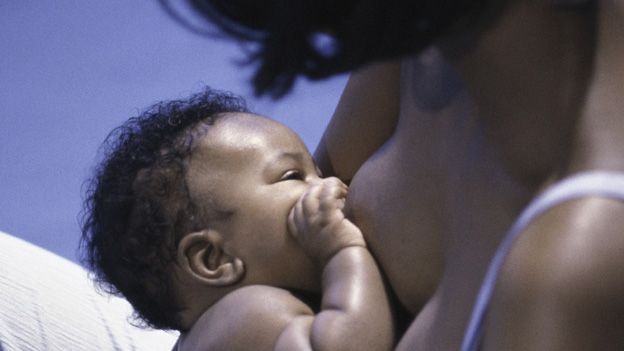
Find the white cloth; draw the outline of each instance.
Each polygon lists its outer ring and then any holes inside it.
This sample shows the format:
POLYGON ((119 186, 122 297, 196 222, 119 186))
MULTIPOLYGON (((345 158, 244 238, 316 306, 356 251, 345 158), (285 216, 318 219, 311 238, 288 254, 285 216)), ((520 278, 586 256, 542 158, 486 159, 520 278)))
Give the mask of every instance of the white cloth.
POLYGON ((81 266, 22 240, 0 232, 0 350, 5 351, 52 350, 66 351, 83 350, 171 350, 177 338, 177 333, 152 330, 144 330, 131 326, 128 321, 132 308, 124 299, 100 295, 95 289, 86 272, 81 266))

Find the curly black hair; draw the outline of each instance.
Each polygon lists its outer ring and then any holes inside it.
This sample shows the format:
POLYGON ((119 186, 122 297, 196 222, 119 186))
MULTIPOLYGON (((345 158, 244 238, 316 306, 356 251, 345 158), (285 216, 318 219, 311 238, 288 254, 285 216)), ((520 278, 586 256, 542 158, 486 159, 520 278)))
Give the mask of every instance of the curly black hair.
POLYGON ((132 118, 111 132, 102 145, 103 159, 88 183, 82 216, 82 236, 81 240, 82 260, 92 270, 92 276, 98 287, 109 293, 123 296, 134 306, 134 322, 140 326, 162 329, 182 329, 177 316, 181 309, 172 286, 171 268, 179 241, 187 232, 200 229, 202 216, 190 199, 185 179, 187 168, 186 161, 192 150, 194 134, 192 129, 199 124, 211 125, 224 112, 248 112, 244 99, 231 94, 208 88, 187 99, 155 104, 137 117, 132 118))
MULTIPOLYGON (((462 31, 484 15, 486 6, 506 1, 500 0, 314 0, 183 0, 198 14, 215 25, 225 34, 242 42, 255 44, 249 52, 249 62, 258 63, 253 79, 253 85, 257 96, 267 93, 276 98, 285 95, 291 88, 297 76, 302 75, 312 79, 321 79, 337 73, 349 71, 374 61, 395 58, 420 51, 451 31, 462 31)), ((174 7, 174 0, 158 0, 164 9, 177 20, 188 27, 194 28, 174 7)))

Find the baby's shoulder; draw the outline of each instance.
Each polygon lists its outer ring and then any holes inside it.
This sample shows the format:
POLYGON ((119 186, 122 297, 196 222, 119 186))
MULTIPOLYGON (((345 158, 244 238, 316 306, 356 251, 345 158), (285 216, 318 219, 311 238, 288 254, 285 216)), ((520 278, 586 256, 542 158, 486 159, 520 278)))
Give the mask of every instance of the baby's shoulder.
POLYGON ((264 285, 250 285, 234 290, 225 296, 208 310, 215 316, 211 318, 238 318, 259 317, 269 315, 284 318, 291 318, 294 316, 304 314, 314 314, 308 305, 307 305, 290 291, 285 289, 264 285))
POLYGON ((225 296, 201 315, 189 332, 180 338, 180 350, 265 350, 272 350, 277 339, 288 323, 296 316, 313 314, 312 310, 304 303, 287 290, 268 286, 254 285, 234 290, 225 296))

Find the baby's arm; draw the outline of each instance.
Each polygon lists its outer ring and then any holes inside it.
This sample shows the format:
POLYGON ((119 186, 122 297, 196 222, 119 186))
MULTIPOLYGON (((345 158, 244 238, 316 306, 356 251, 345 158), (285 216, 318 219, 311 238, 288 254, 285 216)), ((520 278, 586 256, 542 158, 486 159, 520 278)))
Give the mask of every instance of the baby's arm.
POLYGON ((301 314, 292 319, 278 338, 275 349, 280 350, 310 349, 315 350, 388 350, 392 348, 393 338, 393 324, 388 300, 380 273, 371 254, 366 248, 361 232, 355 225, 345 218, 341 209, 347 190, 346 186, 336 178, 328 178, 313 187, 303 196, 292 210, 289 220, 289 227, 308 254, 318 265, 322 272, 322 300, 321 311, 315 315, 301 314))
POLYGON ((180 350, 275 350, 291 351, 304 350, 355 350, 360 351, 389 350, 393 348, 394 335, 392 314, 380 272, 366 247, 359 229, 344 217, 341 208, 347 190, 345 185, 336 178, 328 178, 311 187, 294 207, 289 218, 289 227, 309 256, 317 263, 322 279, 322 309, 316 313, 307 305, 290 292, 280 288, 263 285, 252 285, 233 290, 205 312, 180 340, 180 350))

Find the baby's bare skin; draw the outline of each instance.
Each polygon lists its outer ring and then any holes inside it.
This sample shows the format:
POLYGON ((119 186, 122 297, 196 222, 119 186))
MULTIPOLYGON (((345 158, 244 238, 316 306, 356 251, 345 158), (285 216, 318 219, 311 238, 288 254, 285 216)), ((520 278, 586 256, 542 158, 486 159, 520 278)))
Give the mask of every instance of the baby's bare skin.
POLYGON ((367 249, 359 229, 343 216, 341 207, 348 188, 336 178, 326 178, 311 187, 296 204, 289 217, 289 225, 293 234, 321 270, 323 285, 323 298, 321 311, 316 312, 288 291, 277 287, 254 285, 240 288, 225 296, 203 314, 181 341, 179 346, 183 350, 278 350, 290 351, 299 350, 390 350, 393 341, 392 320, 380 275, 367 249))
POLYGON ((187 319, 192 328, 180 338, 179 349, 186 350, 390 350, 395 340, 391 310, 379 269, 367 248, 360 230, 344 216, 342 209, 348 187, 337 178, 320 178, 309 153, 299 138, 285 126, 262 117, 245 114, 230 114, 222 117, 198 143, 189 175, 189 188, 199 200, 209 198, 232 209, 232 215, 212 222, 206 230, 189 234, 180 241, 179 279, 181 296, 187 296, 187 319), (320 310, 314 310, 290 290, 317 294, 321 296, 320 310), (210 284, 219 276, 219 270, 236 272, 246 268, 246 274, 235 280, 210 284), (223 250, 207 260, 192 255, 223 250), (210 241, 212 246, 202 251, 196 247, 210 241), (212 261, 224 263, 217 269, 212 261), (235 270, 229 261, 238 262, 235 270))

